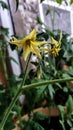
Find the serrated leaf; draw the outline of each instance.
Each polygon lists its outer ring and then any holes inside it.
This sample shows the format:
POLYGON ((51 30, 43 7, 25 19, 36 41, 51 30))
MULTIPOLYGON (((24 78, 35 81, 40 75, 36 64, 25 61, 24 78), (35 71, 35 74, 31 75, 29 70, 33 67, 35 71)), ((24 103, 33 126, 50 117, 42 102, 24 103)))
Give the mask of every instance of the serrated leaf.
POLYGON ((16 0, 16 11, 17 11, 19 4, 19 0, 16 0))
POLYGON ((2 1, 0 1, 0 3, 3 9, 8 9, 8 7, 6 3, 2 1))
POLYGON ((45 91, 46 86, 41 86, 43 87, 38 87, 37 90, 37 95, 41 96, 40 95, 45 91))

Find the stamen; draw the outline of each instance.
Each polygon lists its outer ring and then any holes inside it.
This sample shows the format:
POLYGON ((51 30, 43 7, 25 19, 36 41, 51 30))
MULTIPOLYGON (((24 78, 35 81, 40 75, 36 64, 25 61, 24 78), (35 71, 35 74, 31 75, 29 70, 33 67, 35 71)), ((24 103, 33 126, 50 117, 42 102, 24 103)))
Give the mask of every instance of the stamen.
POLYGON ((26 40, 26 44, 30 46, 30 40, 26 40))

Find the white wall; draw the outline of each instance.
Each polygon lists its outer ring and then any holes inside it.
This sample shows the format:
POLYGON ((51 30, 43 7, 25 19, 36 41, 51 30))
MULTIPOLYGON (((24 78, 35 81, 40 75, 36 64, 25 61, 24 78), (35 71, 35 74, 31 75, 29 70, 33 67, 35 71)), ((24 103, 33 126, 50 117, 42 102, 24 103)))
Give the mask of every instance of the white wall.
MULTIPOLYGON (((70 15, 69 19, 71 28, 70 30, 71 32, 71 36, 73 36, 73 12, 70 5, 69 4, 69 0, 68 1, 68 6, 64 3, 61 5, 60 5, 57 3, 53 1, 49 0, 45 0, 42 4, 41 2, 41 5, 39 1, 39 5, 40 16, 43 22, 45 23, 47 23, 45 21, 47 20, 45 19, 44 18, 43 11, 43 7, 42 6, 44 2, 45 5, 53 6, 51 7, 57 7, 55 8, 59 9, 70 12, 70 13, 69 17, 70 15)), ((64 18, 64 24, 65 23, 66 23, 68 19, 65 20, 64 18)), ((69 27, 69 21, 68 23, 68 29, 69 27)), ((60 23, 58 23, 58 26, 60 26, 60 23)), ((63 20, 63 19, 62 19, 61 24, 63 20)), ((51 22, 49 21, 48 21, 49 23, 51 22)), ((66 24, 65 28, 67 26, 66 24)), ((44 11, 45 13, 45 10, 44 11)), ((63 28, 63 27, 62 26, 62 28, 63 28)))
MULTIPOLYGON (((9 28, 9 36, 7 37, 7 41, 9 41, 12 35, 14 35, 12 23, 9 10, 5 9, 3 10, 1 6, 0 8, 0 13, 2 25, 4 27, 9 28)), ((13 52, 10 48, 10 46, 8 46, 9 55, 14 58, 15 58, 15 59, 18 63, 19 65, 18 65, 13 61, 11 60, 12 69, 14 74, 17 75, 19 75, 21 72, 20 65, 19 61, 17 51, 14 50, 13 52)), ((5 2, 8 4, 7 0, 2 0, 5 2)))

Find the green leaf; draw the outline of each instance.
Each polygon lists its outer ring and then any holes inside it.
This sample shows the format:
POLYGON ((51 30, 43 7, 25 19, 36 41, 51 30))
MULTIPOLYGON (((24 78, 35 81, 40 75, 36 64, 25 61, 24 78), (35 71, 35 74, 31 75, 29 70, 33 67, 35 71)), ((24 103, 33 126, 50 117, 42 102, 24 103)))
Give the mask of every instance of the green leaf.
POLYGON ((68 73, 73 76, 73 68, 71 67, 69 67, 68 73))
POLYGON ((35 122, 34 123, 34 127, 33 125, 34 130, 45 130, 39 123, 35 122))
POLYGON ((61 4, 62 2, 62 0, 56 0, 57 3, 61 4))
POLYGON ((35 121, 40 120, 44 120, 48 117, 47 116, 42 114, 42 113, 38 111, 39 112, 35 112, 33 118, 35 121))
POLYGON ((62 120, 64 120, 64 113, 65 115, 64 107, 62 105, 58 105, 58 108, 60 112, 62 120))
POLYGON ((4 127, 4 130, 12 130, 16 127, 15 126, 10 118, 9 117, 9 121, 8 119, 4 127))
POLYGON ((46 86, 41 86, 43 87, 37 87, 36 90, 37 97, 36 95, 36 100, 38 100, 40 96, 42 98, 43 95, 44 97, 44 91, 45 93, 46 86))
POLYGON ((27 130, 32 130, 32 125, 29 123, 28 123, 25 128, 27 130))
POLYGON ((54 89, 50 83, 48 86, 49 93, 52 100, 53 98, 53 96, 55 92, 54 89))
POLYGON ((44 129, 39 123, 34 121, 35 120, 29 120, 26 125, 25 128, 25 130, 44 130, 44 129))
POLYGON ((71 113, 73 110, 73 99, 71 95, 70 94, 66 104, 67 109, 67 113, 71 113))
POLYGON ((61 120, 59 120, 60 123, 63 129, 63 130, 67 130, 65 128, 64 122, 61 120))
POLYGON ((56 83, 54 84, 60 88, 62 88, 61 84, 60 83, 56 83))
POLYGON ((3 93, 5 93, 5 90, 0 90, 0 94, 3 93))
POLYGON ((70 0, 70 4, 73 4, 73 0, 70 0))
POLYGON ((72 122, 68 119, 67 118, 67 122, 70 127, 72 127, 72 122))
POLYGON ((0 3, 3 9, 8 9, 8 7, 6 3, 2 1, 0 1, 0 3))
POLYGON ((68 92, 68 88, 67 87, 63 87, 63 91, 66 92, 68 92))
POLYGON ((2 26, 0 26, 0 34, 8 36, 9 32, 9 29, 2 26))
POLYGON ((40 4, 41 3, 45 0, 40 0, 40 4))
POLYGON ((16 0, 16 11, 17 11, 19 4, 19 0, 16 0))
POLYGON ((36 19, 38 23, 42 25, 43 24, 42 20, 38 17, 36 19))
POLYGON ((9 57, 9 59, 16 63, 18 65, 19 65, 15 58, 11 57, 9 57))
POLYGON ((63 78, 71 78, 71 76, 69 74, 65 73, 61 76, 63 76, 63 78))
POLYGON ((47 16, 50 12, 50 9, 47 9, 46 14, 47 16))

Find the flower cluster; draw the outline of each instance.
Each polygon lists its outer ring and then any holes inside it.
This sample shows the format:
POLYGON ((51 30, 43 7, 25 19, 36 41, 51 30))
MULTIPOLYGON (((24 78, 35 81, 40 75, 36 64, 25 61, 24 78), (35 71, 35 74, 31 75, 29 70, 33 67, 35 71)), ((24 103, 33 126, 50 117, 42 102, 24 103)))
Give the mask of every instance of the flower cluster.
POLYGON ((60 37, 59 41, 56 41, 52 36, 52 42, 53 46, 52 50, 51 50, 54 55, 55 53, 55 56, 58 55, 58 54, 61 49, 61 44, 62 36, 62 32, 60 33, 60 37))
MULTIPOLYGON (((44 44, 48 44, 48 42, 44 41, 40 41, 36 40, 37 36, 36 38, 36 29, 34 29, 31 33, 22 39, 21 40, 17 40, 17 38, 13 37, 12 38, 10 41, 10 44, 15 44, 18 48, 22 48, 23 50, 23 55, 25 62, 27 58, 30 52, 31 52, 36 55, 39 57, 37 58, 41 58, 40 50, 40 46, 44 44)), ((55 56, 58 55, 59 51, 61 50, 61 46, 62 32, 60 33, 60 37, 59 41, 56 41, 52 36, 51 40, 52 39, 53 48, 52 49, 44 48, 46 47, 41 47, 42 50, 46 51, 47 55, 49 53, 53 53, 55 56)))

